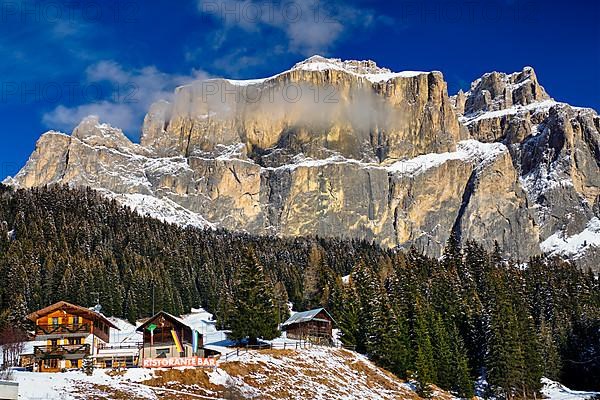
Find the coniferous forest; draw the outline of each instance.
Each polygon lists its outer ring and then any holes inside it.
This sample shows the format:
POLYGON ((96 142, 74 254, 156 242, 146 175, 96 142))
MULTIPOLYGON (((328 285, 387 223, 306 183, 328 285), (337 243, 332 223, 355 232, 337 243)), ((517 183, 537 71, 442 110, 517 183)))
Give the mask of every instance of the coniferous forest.
POLYGON ((561 260, 535 256, 529 260, 505 260, 500 249, 484 249, 474 242, 461 246, 451 237, 442 260, 428 258, 413 248, 406 252, 387 250, 366 242, 316 238, 282 239, 178 227, 140 216, 96 194, 93 190, 53 187, 16 191, 0 184, 0 326, 9 323, 27 328, 24 315, 61 299, 89 307, 94 304, 98 292, 104 313, 132 320, 151 315, 153 291, 155 307, 178 315, 200 305, 216 315, 220 326, 231 329, 234 336, 266 337, 275 335, 273 327, 287 318, 289 300, 297 311, 324 305, 333 315, 342 334, 342 341, 402 378, 411 378, 419 382, 419 390, 426 396, 429 382, 465 397, 473 395, 476 378, 485 377, 491 394, 504 398, 532 398, 540 388, 542 375, 575 389, 600 391, 600 283, 593 274, 561 260), (257 329, 246 331, 244 321, 252 311, 261 315, 257 329))

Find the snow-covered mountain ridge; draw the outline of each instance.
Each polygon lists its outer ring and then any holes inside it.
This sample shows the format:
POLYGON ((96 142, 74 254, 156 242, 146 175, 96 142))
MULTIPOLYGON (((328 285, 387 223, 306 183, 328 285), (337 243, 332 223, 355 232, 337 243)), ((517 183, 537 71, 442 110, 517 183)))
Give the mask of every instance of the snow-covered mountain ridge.
MULTIPOLYGON (((287 236, 312 235, 368 239, 389 247, 414 245, 437 257, 452 231, 463 240, 474 239, 491 247, 497 240, 512 258, 523 259, 546 250, 573 257, 571 238, 599 234, 591 226, 600 213, 600 119, 595 111, 570 106, 553 100, 540 85, 532 67, 512 74, 491 72, 474 81, 469 91, 449 98, 441 72, 393 72, 370 61, 345 61, 314 56, 271 78, 243 81, 217 80, 216 95, 199 83, 178 88, 173 104, 157 102, 146 115, 140 144, 131 143, 121 131, 90 116, 69 135, 50 131, 42 136, 25 168, 5 182, 21 187, 60 183, 93 187, 140 212, 174 223, 287 236), (283 94, 289 85, 320 90, 328 95, 316 97, 308 90, 298 101, 285 101, 283 94), (258 93, 270 93, 255 100, 247 97, 250 88, 258 93)), ((577 261, 587 267, 600 257, 597 240, 584 240, 577 248, 577 261)))

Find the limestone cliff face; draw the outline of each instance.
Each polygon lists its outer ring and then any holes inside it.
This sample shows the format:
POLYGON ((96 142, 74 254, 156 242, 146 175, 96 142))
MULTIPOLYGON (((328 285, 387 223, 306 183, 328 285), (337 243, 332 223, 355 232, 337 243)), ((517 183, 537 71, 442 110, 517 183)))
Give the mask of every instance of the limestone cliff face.
POLYGON ((389 247, 416 247, 438 257, 452 231, 463 240, 475 239, 491 247, 497 240, 511 257, 523 260, 542 251, 561 253, 578 243, 586 255, 579 262, 591 264, 600 252, 594 240, 582 244, 579 239, 588 234, 600 236, 599 206, 600 125, 597 113, 553 102, 539 84, 531 67, 512 75, 489 73, 473 83, 470 91, 449 98, 441 72, 392 72, 369 61, 341 61, 315 56, 274 77, 250 81, 212 80, 178 88, 173 103, 155 102, 145 118, 140 145, 132 143, 122 132, 91 117, 84 120, 70 136, 54 132, 43 134, 25 168, 7 182, 23 188, 55 183, 91 186, 141 212, 175 223, 217 227, 253 233, 289 236, 312 235, 368 239, 389 247))
POLYGON ((469 130, 472 137, 483 142, 501 142, 508 146, 514 167, 519 176, 520 184, 530 204, 540 236, 541 250, 576 258, 582 266, 597 268, 597 256, 600 243, 600 229, 596 229, 600 194, 600 119, 594 110, 575 107, 557 102, 550 98, 539 84, 532 69, 527 67, 521 72, 509 75, 494 73, 488 74, 473 83, 471 90, 461 97, 457 96, 453 99, 457 111, 464 115, 460 119, 469 130))
POLYGON ((330 154, 338 154, 351 158, 378 162, 436 152, 452 151, 459 140, 466 139, 467 135, 458 122, 447 94, 447 87, 440 72, 395 74, 374 65, 351 64, 313 57, 274 77, 247 82, 232 81, 223 79, 202 82, 178 88, 173 105, 158 103, 153 106, 144 123, 142 145, 151 148, 161 156, 215 156, 230 145, 243 144, 247 155, 255 158, 261 165, 278 166, 289 162, 290 158, 301 152, 306 156, 320 158, 330 154))

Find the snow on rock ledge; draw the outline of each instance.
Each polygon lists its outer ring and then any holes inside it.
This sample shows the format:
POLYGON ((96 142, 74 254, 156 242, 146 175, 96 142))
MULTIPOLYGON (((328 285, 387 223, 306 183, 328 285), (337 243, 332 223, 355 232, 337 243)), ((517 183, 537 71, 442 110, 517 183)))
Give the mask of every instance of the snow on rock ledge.
POLYGON ((566 237, 562 231, 557 232, 542 242, 540 246, 543 251, 552 255, 561 255, 576 260, 584 256, 586 251, 592 247, 600 247, 600 219, 595 217, 588 222, 584 230, 571 236, 566 237))

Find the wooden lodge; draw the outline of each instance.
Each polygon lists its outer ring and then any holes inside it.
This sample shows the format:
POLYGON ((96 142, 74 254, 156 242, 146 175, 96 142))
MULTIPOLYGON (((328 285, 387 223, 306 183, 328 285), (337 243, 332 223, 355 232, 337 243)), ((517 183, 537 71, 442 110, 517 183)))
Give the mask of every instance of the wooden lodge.
POLYGON ((33 355, 35 370, 41 372, 57 372, 65 369, 82 367, 83 359, 87 357, 94 357, 100 348, 110 341, 110 329, 118 329, 113 323, 101 314, 93 310, 66 302, 62 301, 27 315, 27 318, 35 324, 35 340, 46 344, 34 346, 33 355))
POLYGON ((333 325, 336 323, 329 313, 323 308, 316 309, 303 312, 298 312, 294 314, 286 321, 281 326, 281 330, 286 332, 287 338, 299 340, 305 340, 320 343, 331 343, 333 339, 332 335, 333 325))
POLYGON ((203 335, 191 327, 182 320, 164 311, 160 311, 137 328, 137 331, 143 333, 143 345, 141 355, 141 360, 155 359, 200 357, 204 357, 203 342, 203 335))

